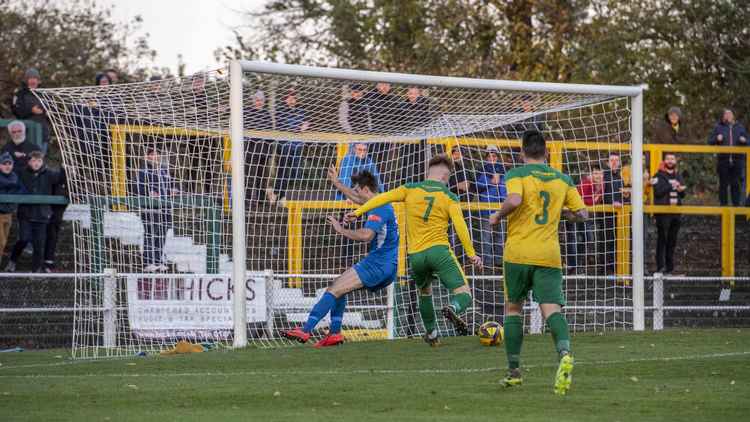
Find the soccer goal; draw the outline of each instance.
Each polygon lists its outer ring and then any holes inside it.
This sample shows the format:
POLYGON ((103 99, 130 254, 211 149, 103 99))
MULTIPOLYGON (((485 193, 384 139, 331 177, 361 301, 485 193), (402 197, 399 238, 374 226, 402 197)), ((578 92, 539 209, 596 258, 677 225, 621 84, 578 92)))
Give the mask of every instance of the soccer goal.
MULTIPOLYGON (((209 347, 257 345, 267 347, 290 344, 279 332, 302 324, 311 306, 336 276, 365 256, 366 246, 336 235, 325 219, 356 207, 330 180, 350 183, 352 175, 365 170, 375 174, 383 191, 423 179, 427 161, 436 154, 451 154, 457 165, 450 189, 458 196, 476 249, 487 266, 483 272, 472 270, 454 233, 449 236, 473 290, 474 303, 465 316, 474 328, 487 321, 502 321, 503 293, 502 262, 505 227, 488 227, 487 214, 499 208, 505 194, 503 175, 522 163, 519 138, 526 129, 539 129, 548 141, 549 166, 566 173, 589 194, 591 217, 587 223, 560 223, 560 238, 568 318, 574 331, 644 329, 642 196, 642 87, 628 87, 522 82, 414 75, 237 61, 227 69, 159 81, 119 85, 36 90, 53 124, 67 172, 73 207, 80 215, 74 226, 74 251, 77 271, 73 355, 79 358, 122 356, 160 351, 183 339, 209 347)), ((404 209, 395 206, 402 234, 398 278, 391 287, 375 294, 363 290, 350 296, 343 320, 344 334, 349 341, 402 338, 421 334, 422 326, 407 265, 404 209)), ((536 304, 529 300, 526 324, 531 333, 544 330, 536 304)), ((447 302, 447 292, 436 284, 433 291, 437 308, 447 302)), ((453 335, 451 326, 440 322, 441 335, 453 335)), ((317 328, 325 332, 329 321, 322 321, 317 328)))

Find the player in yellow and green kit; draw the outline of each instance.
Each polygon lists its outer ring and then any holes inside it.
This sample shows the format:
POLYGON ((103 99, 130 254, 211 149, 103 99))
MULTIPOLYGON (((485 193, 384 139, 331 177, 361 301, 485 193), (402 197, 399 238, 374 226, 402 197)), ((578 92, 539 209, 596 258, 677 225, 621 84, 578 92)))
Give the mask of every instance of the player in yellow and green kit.
POLYGON ((522 307, 529 291, 533 292, 534 298, 540 305, 541 311, 552 334, 560 360, 554 387, 554 393, 564 395, 570 387, 572 379, 573 360, 570 349, 570 340, 568 324, 560 308, 566 304, 562 289, 562 273, 558 230, 561 214, 571 221, 581 221, 589 217, 585 205, 570 177, 550 167, 545 163, 546 153, 546 143, 541 133, 534 129, 523 134, 522 149, 525 165, 508 171, 505 177, 507 197, 500 210, 490 216, 490 224, 497 225, 503 217, 508 216, 508 234, 504 252, 505 346, 509 368, 508 375, 501 382, 506 386, 521 385, 520 357, 523 335, 522 307))
POLYGON ((428 164, 428 173, 426 179, 419 183, 410 183, 376 196, 346 216, 346 221, 352 221, 366 212, 392 202, 404 202, 406 211, 407 249, 411 275, 419 292, 419 308, 425 329, 424 341, 435 347, 438 343, 435 314, 431 291, 433 275, 437 275, 441 282, 451 293, 451 304, 442 309, 442 313, 454 326, 459 335, 468 335, 468 325, 458 316, 472 304, 472 297, 463 271, 451 249, 447 233, 449 220, 453 223, 454 228, 472 265, 481 269, 483 261, 476 254, 457 197, 446 187, 454 165, 448 156, 440 155, 431 159, 428 164))

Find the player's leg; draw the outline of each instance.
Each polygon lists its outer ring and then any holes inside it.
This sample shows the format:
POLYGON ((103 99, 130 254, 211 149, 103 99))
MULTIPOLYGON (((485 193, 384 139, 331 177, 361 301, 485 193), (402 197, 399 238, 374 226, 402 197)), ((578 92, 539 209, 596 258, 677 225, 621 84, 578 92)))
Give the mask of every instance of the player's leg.
POLYGON ((533 279, 533 288, 535 300, 540 304, 540 309, 553 338, 556 350, 560 359, 558 370, 556 374, 554 390, 556 394, 565 395, 572 383, 573 359, 571 353, 569 325, 561 310, 565 303, 562 287, 562 272, 559 268, 536 267, 533 279))
POLYGON ((330 293, 337 298, 330 312, 330 318, 331 322, 329 334, 315 344, 316 348, 326 347, 339 345, 344 342, 344 338, 341 332, 342 323, 347 301, 347 294, 364 286, 355 267, 341 275, 332 286, 328 288, 326 294, 330 293))
POLYGON ((425 331, 424 339, 426 343, 433 347, 439 344, 438 336, 436 326, 436 318, 432 296, 432 273, 426 261, 425 251, 413 254, 408 257, 410 271, 412 280, 414 280, 419 296, 418 300, 419 310, 425 331))
POLYGON ((471 291, 466 281, 466 278, 455 256, 449 248, 445 246, 437 246, 427 250, 429 262, 431 267, 438 276, 443 286, 451 292, 450 304, 442 309, 443 314, 454 326, 459 335, 467 335, 469 331, 468 326, 459 316, 462 313, 471 305, 472 301, 471 291))
MULTIPOLYGON (((349 292, 364 287, 354 267, 347 270, 334 280, 333 284, 329 286, 324 294, 321 298, 313 307, 306 322, 301 329, 297 328, 282 334, 286 337, 303 343, 309 340, 310 334, 321 319, 336 306, 338 299, 345 296, 349 292)), ((340 314, 343 315, 343 307, 340 314)))
POLYGON ((520 361, 523 339, 523 319, 522 314, 523 304, 530 288, 533 268, 527 265, 504 262, 504 300, 505 306, 504 329, 504 342, 508 367, 508 375, 500 382, 507 387, 520 385, 522 381, 520 366, 520 361))

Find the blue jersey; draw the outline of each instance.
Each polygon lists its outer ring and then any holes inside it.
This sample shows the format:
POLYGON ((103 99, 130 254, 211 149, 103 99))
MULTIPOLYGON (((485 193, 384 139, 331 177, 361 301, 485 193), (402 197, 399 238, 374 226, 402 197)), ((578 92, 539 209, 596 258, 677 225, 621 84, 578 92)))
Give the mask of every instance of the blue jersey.
POLYGON ((368 257, 378 258, 388 262, 397 262, 398 258, 399 236, 398 225, 393 207, 390 203, 389 204, 376 208, 366 214, 366 221, 364 228, 369 229, 374 231, 375 235, 370 243, 368 257))

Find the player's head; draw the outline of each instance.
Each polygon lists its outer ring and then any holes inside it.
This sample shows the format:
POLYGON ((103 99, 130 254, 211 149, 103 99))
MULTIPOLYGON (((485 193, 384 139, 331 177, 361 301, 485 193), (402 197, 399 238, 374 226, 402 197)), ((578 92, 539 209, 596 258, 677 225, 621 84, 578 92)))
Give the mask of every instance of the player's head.
POLYGON ((435 156, 428 162, 428 172, 427 179, 438 180, 447 184, 449 180, 450 176, 454 169, 453 161, 447 156, 442 154, 435 156))
POLYGON ((547 151, 546 148, 546 142, 541 132, 537 130, 528 130, 523 133, 522 140, 522 149, 523 155, 526 160, 536 160, 534 161, 545 160, 547 151))
POLYGON ((377 178, 371 173, 367 171, 361 171, 351 177, 353 189, 360 196, 364 197, 365 199, 369 199, 379 192, 379 186, 377 178))

